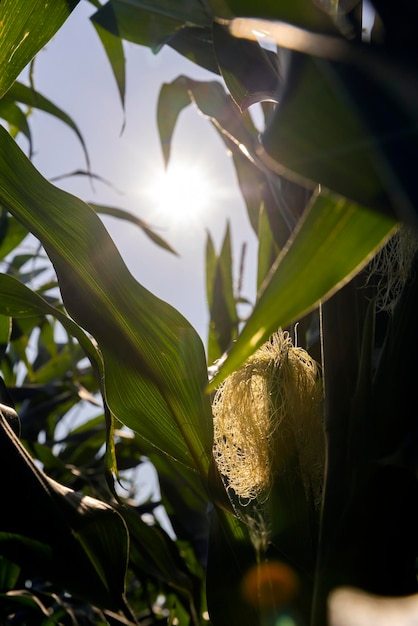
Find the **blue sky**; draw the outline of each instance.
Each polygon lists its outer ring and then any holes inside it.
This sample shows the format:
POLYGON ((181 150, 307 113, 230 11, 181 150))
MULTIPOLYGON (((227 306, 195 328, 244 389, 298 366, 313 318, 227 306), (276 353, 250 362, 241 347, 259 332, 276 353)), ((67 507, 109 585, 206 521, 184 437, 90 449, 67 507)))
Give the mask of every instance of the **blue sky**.
MULTIPOLYGON (((250 228, 231 160, 214 128, 191 107, 181 113, 175 132, 172 150, 172 164, 190 163, 204 171, 214 190, 213 199, 208 210, 186 224, 178 224, 159 213, 145 191, 150 179, 164 169, 156 124, 157 99, 161 85, 183 74, 198 80, 214 80, 214 76, 189 62, 167 47, 155 56, 147 48, 126 44, 127 76, 126 124, 121 135, 124 117, 114 79, 98 37, 88 18, 94 10, 87 2, 81 2, 56 36, 37 57, 34 76, 36 89, 66 111, 78 125, 86 141, 93 171, 111 182, 118 191, 97 182, 93 191, 89 182, 81 177, 60 180, 57 184, 85 200, 119 207, 130 211, 159 228, 158 232, 180 253, 179 259, 160 249, 133 226, 111 218, 103 219, 133 275, 148 289, 180 310, 191 321, 206 343, 208 317, 205 296, 204 266, 206 231, 210 231, 219 249, 227 221, 231 223, 233 237, 235 270, 237 274, 241 243, 248 242, 246 281, 244 285, 244 296, 254 298, 256 239, 250 228)), ((75 135, 63 124, 42 113, 35 112, 31 120, 35 153, 34 164, 48 178, 85 167, 82 149, 75 135)))

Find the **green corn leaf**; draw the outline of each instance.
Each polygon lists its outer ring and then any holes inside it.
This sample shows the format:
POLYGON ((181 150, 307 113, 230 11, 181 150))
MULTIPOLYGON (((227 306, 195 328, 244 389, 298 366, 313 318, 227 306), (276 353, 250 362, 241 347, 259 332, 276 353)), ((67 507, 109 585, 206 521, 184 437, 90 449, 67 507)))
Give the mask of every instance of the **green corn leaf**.
POLYGON ((264 164, 279 173, 290 172, 304 180, 314 181, 360 204, 397 217, 416 226, 417 191, 414 165, 418 148, 416 103, 418 95, 416 54, 408 51, 415 45, 408 34, 403 42, 404 27, 395 26, 388 45, 384 40, 378 45, 370 45, 348 37, 324 35, 321 27, 304 30, 302 22, 288 17, 295 26, 280 22, 246 19, 231 20, 230 31, 238 36, 252 38, 254 29, 262 30, 280 46, 292 50, 285 55, 285 80, 280 92, 280 101, 262 139, 266 153, 258 152, 264 164))
POLYGON ((3 557, 0 557, 0 591, 12 589, 16 584, 18 580, 20 572, 19 566, 14 563, 3 557))
POLYGON ((14 218, 9 216, 4 215, 0 220, 0 259, 3 259, 19 245, 27 235, 28 233, 27 229, 14 218))
POLYGON ((49 41, 62 25, 77 4, 79 0, 54 0, 54 2, 46 2, 42 0, 3 0, 0 4, 0 23, 2 28, 0 40, 0 98, 6 93, 21 72, 43 46, 49 41))
POLYGON ((4 274, 0 274, 0 315, 15 318, 30 318, 47 314, 52 315, 61 322, 64 327, 72 336, 76 337, 86 354, 97 367, 100 367, 100 357, 98 352, 91 341, 80 327, 70 318, 64 313, 51 305, 41 297, 12 276, 4 274))
MULTIPOLYGON (((125 94, 126 82, 125 69, 125 58, 122 39, 121 38, 103 27, 96 21, 92 18, 92 22, 100 39, 112 69, 113 74, 116 82, 122 105, 123 111, 125 108, 125 94)), ((111 4, 109 7, 109 11, 113 11, 111 4)))
POLYGON ((90 203, 88 204, 99 214, 103 214, 127 221, 137 226, 156 244, 173 254, 177 255, 176 251, 162 237, 158 235, 148 223, 138 217, 134 214, 119 208, 112 207, 90 203))
POLYGON ((238 318, 233 284, 232 257, 230 229, 228 224, 225 234, 220 255, 214 255, 212 239, 208 236, 207 249, 207 297, 210 315, 208 346, 208 362, 212 363, 221 357, 224 352, 230 347, 237 334, 238 328, 238 318))
POLYGON ((170 37, 167 43, 170 47, 192 62, 210 72, 219 76, 220 72, 212 40, 212 26, 201 27, 195 26, 186 26, 177 30, 170 37))
POLYGON ((258 252, 257 275, 257 290, 259 290, 270 270, 279 253, 279 248, 274 239, 267 213, 262 203, 260 210, 258 231, 259 245, 258 252))
POLYGON ((91 18, 94 22, 115 35, 137 44, 148 46, 156 53, 180 29, 187 25, 203 28, 211 26, 212 20, 202 3, 191 0, 173 3, 168 0, 159 0, 152 3, 145 1, 137 0, 133 2, 126 0, 113 0, 104 5, 91 18))
POLYGON ((169 157, 170 143, 177 118, 182 109, 190 103, 194 103, 202 115, 206 117, 213 124, 228 148, 231 149, 231 145, 249 154, 251 159, 253 145, 257 139, 258 133, 248 112, 241 113, 230 96, 219 81, 196 81, 184 76, 179 76, 171 84, 164 84, 160 92, 157 114, 157 119, 161 142, 166 162, 169 157))
POLYGON ((29 143, 29 152, 32 153, 32 139, 27 117, 15 102, 9 101, 4 98, 0 100, 0 118, 4 120, 8 123, 11 133, 15 136, 20 132, 26 137, 29 143))
POLYGON ((378 139, 372 136, 366 123, 347 100, 347 91, 342 89, 342 81, 334 67, 328 62, 292 53, 287 83, 279 108, 263 136, 263 144, 268 155, 289 170, 329 188, 366 206, 387 211, 390 205, 380 173, 382 154, 378 152, 378 139))
POLYGON ((83 149, 88 167, 89 167, 89 158, 83 136, 78 127, 69 115, 68 115, 48 99, 34 89, 16 81, 10 88, 0 101, 0 103, 11 103, 15 101, 28 106, 45 112, 55 117, 67 125, 77 136, 83 149))
POLYGON ((2 359, 5 353, 8 346, 11 334, 12 329, 11 318, 1 315, 0 318, 0 360, 2 359))
POLYGON ((170 157, 172 136, 179 115, 182 110, 191 104, 191 98, 184 80, 182 76, 169 84, 164 84, 160 91, 157 109, 157 122, 165 166, 167 167, 170 157))
POLYGON ((324 190, 321 194, 316 196, 302 219, 290 245, 280 254, 263 286, 257 303, 239 338, 234 345, 228 358, 218 374, 211 382, 210 388, 214 389, 228 374, 236 369, 278 328, 287 326, 318 306, 320 302, 328 298, 359 271, 393 232, 397 224, 394 220, 362 207, 324 190))
POLYGON ((143 521, 138 513, 130 508, 120 508, 120 513, 124 518, 130 531, 131 545, 131 558, 137 568, 148 575, 181 591, 188 596, 192 596, 193 590, 193 578, 190 572, 187 572, 186 567, 181 567, 182 563, 175 545, 164 531, 157 526, 151 526, 143 521))
MULTIPOLYGON (((267 175, 254 164, 253 145, 256 141, 258 133, 248 112, 241 114, 229 95, 218 81, 195 81, 185 76, 179 76, 173 82, 164 84, 160 91, 157 110, 157 121, 164 161, 166 166, 169 161, 173 134, 178 117, 183 109, 192 103, 196 106, 200 114, 206 116, 216 129, 224 143, 226 148, 232 155, 240 188, 247 207, 248 216, 253 229, 257 233, 258 223, 258 214, 261 203, 266 202, 273 207, 276 201, 269 189, 274 185, 273 180, 269 180, 267 175)), ((273 174, 271 179, 276 178, 273 174)))
POLYGON ((106 401, 113 414, 160 450, 206 475, 212 446, 212 424, 210 401, 203 391, 207 383, 206 361, 202 342, 194 329, 176 310, 150 293, 133 278, 100 220, 92 209, 75 197, 55 187, 43 178, 26 158, 5 130, 0 128, 0 200, 42 243, 54 265, 65 305, 72 318, 95 337, 102 352, 105 370, 104 381, 106 401), (28 181, 23 188, 20 180, 28 181))
POLYGON ((129 614, 124 599, 124 582, 127 563, 128 545, 126 527, 118 513, 109 506, 92 498, 82 496, 48 478, 34 463, 15 435, 2 413, 0 420, 2 495, 8 507, 3 507, 0 525, 0 553, 7 558, 11 558, 27 572, 34 572, 64 586, 67 590, 100 606, 129 614), (17 488, 13 477, 18 477, 26 486, 24 498, 17 488))
POLYGON ((241 111, 258 102, 265 101, 277 101, 280 77, 278 57, 275 53, 261 47, 257 42, 233 37, 224 27, 214 22, 213 29, 213 42, 217 59, 221 74, 232 97, 241 111))
POLYGON ((173 134, 178 117, 183 109, 191 103, 196 106, 200 114, 205 116, 213 125, 223 141, 226 148, 232 155, 239 185, 246 204, 249 220, 257 235, 260 206, 264 206, 267 213, 271 230, 278 245, 283 246, 290 232, 307 203, 306 190, 278 176, 260 163, 256 154, 255 147, 258 143, 258 132, 248 112, 240 113, 230 96, 218 81, 194 81, 185 76, 179 76, 173 82, 163 85, 160 91, 157 112, 157 120, 164 160, 166 165, 169 161, 173 134))

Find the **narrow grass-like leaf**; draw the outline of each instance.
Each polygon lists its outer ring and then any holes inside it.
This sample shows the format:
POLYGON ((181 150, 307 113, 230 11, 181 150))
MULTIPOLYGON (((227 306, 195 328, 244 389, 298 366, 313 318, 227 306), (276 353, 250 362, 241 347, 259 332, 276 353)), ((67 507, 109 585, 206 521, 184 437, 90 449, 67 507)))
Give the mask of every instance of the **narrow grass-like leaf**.
POLYGON ((274 239, 272 231, 264 205, 261 205, 259 216, 258 236, 259 240, 257 272, 257 291, 261 287, 279 253, 279 248, 274 239))
POLYGON ((359 271, 387 239, 396 227, 396 222, 392 219, 361 207, 343 198, 325 191, 316 196, 301 222, 290 245, 280 254, 262 288, 258 302, 225 363, 211 383, 210 388, 214 389, 228 374, 237 368, 278 328, 287 326, 312 310, 322 301, 328 298, 359 271))
POLYGON ((93 20, 92 22, 100 39, 112 69, 113 74, 116 82, 122 105, 123 110, 125 110, 125 58, 123 46, 123 43, 120 37, 114 34, 107 29, 103 28, 100 24, 93 20))
POLYGON ((0 100, 0 118, 4 120, 8 123, 10 129, 14 136, 21 132, 27 139, 29 143, 29 152, 32 153, 32 139, 30 130, 26 115, 23 112, 15 102, 7 100, 4 98, 0 100))
POLYGON ((165 164, 169 161, 173 134, 178 116, 187 105, 193 103, 201 115, 205 116, 213 125, 223 141, 228 152, 232 152, 233 159, 239 185, 247 207, 248 216, 253 229, 257 233, 260 207, 264 204, 275 240, 283 245, 301 212, 300 207, 307 204, 301 197, 300 189, 293 183, 285 182, 278 176, 259 163, 255 150, 258 140, 258 132, 248 112, 240 113, 237 106, 218 81, 195 81, 185 76, 179 76, 169 84, 164 84, 160 91, 157 116, 158 127, 165 164))
POLYGON ((54 307, 41 297, 12 276, 4 274, 0 274, 0 315, 16 318, 34 317, 40 315, 53 315, 64 327, 69 333, 77 339, 87 355, 94 364, 99 367, 100 361, 100 357, 98 352, 92 342, 82 329, 69 317, 65 313, 54 307))
POLYGON ((167 166, 170 158, 171 144, 172 137, 177 120, 180 113, 183 109, 191 104, 191 99, 187 89, 184 84, 180 79, 176 79, 175 81, 169 84, 164 84, 160 90, 157 108, 157 122, 165 165, 167 166))
POLYGON ((4 95, 25 67, 35 55, 52 37, 58 30, 78 3, 79 0, 54 0, 54 2, 46 2, 42 0, 3 0, 0 4, 0 23, 2 27, 0 42, 0 98, 4 95))
POLYGON ((6 216, 1 218, 0 233, 0 259, 3 259, 19 245, 28 234, 28 230, 19 222, 14 217, 6 216))
POLYGON ((83 136, 72 118, 44 96, 30 87, 16 81, 10 88, 0 102, 6 103, 16 101, 49 114, 55 117, 72 129, 77 136, 83 149, 88 167, 89 167, 89 158, 83 136))
POLYGON ((231 98, 226 92, 219 81, 196 81, 184 76, 178 76, 172 83, 163 85, 159 95, 157 119, 161 142, 166 163, 168 162, 173 131, 179 114, 189 104, 194 103, 200 112, 210 120, 226 143, 228 150, 233 144, 248 154, 258 134, 248 113, 241 114, 231 98))
POLYGON ((208 360, 210 364, 220 358, 231 345, 238 332, 238 318, 234 290, 230 228, 228 224, 219 256, 214 255, 212 240, 208 237, 207 248, 207 295, 210 317, 208 347, 208 360))
POLYGON ((212 445, 212 424, 210 401, 203 391, 207 383, 206 361, 202 342, 193 327, 172 307, 154 296, 133 278, 100 220, 91 208, 75 197, 53 186, 41 176, 20 150, 5 130, 0 128, 0 200, 43 244, 56 269, 65 306, 72 317, 95 337, 102 353, 105 366, 104 384, 107 403, 116 417, 161 450, 206 476, 212 445), (22 187, 20 180, 26 180, 26 185, 22 187))
POLYGON ((164 249, 176 255, 177 255, 176 251, 160 236, 155 232, 149 224, 132 213, 118 208, 90 203, 88 204, 99 214, 103 214, 107 215, 130 222, 137 226, 155 243, 164 249))

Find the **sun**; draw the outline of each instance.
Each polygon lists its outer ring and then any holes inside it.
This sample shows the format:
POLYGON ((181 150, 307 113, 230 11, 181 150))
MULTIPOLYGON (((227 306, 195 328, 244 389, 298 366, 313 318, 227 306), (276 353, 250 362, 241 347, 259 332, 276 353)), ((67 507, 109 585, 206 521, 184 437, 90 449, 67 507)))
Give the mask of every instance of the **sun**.
POLYGON ((146 191, 147 196, 152 205, 157 216, 172 224, 184 224, 198 220, 209 207, 213 198, 213 183, 210 182, 210 178, 203 168, 197 164, 183 164, 170 165, 151 179, 146 191))

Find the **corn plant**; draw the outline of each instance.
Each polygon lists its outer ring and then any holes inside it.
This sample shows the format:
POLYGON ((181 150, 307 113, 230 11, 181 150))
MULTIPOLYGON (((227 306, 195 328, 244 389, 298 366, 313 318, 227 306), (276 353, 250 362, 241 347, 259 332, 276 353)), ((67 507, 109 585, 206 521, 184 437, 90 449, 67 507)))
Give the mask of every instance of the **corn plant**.
MULTIPOLYGON (((2 0, 0 11, 3 34, 0 43, 0 114, 11 130, 0 127, 1 251, 6 270, 0 277, 0 313, 2 393, 0 456, 3 506, 0 524, 1 619, 6 623, 75 623, 259 625, 284 624, 323 626, 327 623, 327 603, 335 591, 349 585, 380 596, 401 596, 417 592, 415 569, 417 508, 414 332, 416 288, 416 186, 413 173, 417 150, 415 5, 407 0, 395 11, 386 1, 374 0, 375 24, 369 42, 362 39, 362 3, 263 2, 192 0, 185 2, 111 0, 97 7, 91 19, 107 53, 123 104, 125 87, 123 39, 156 51, 166 44, 218 76, 213 82, 198 82, 182 76, 161 88, 157 116, 164 157, 167 164, 177 117, 191 104, 212 123, 232 157, 250 221, 259 241, 256 302, 247 320, 239 318, 240 294, 234 290, 229 229, 218 254, 209 235, 206 251, 208 305, 211 313, 207 362, 201 338, 181 314, 140 285, 130 274, 98 215, 102 210, 133 220, 120 210, 89 205, 45 180, 13 140, 18 131, 30 138, 30 127, 21 105, 41 108, 70 126, 85 146, 76 124, 45 97, 15 79, 63 23, 77 3, 2 0), (149 458, 158 473, 162 503, 172 525, 173 537, 160 526, 153 501, 137 503, 117 492, 114 481, 119 469, 133 469, 149 458), (60 437, 56 429, 69 409, 85 398, 94 406, 100 397, 100 413, 60 437), (39 243, 39 253, 24 257, 17 247, 29 232, 39 243), (260 136, 248 108, 261 101, 266 125, 260 136), (42 286, 34 287, 25 269, 30 261, 42 286), (59 324, 66 341, 56 342, 55 325, 59 324), (260 36, 269 37, 270 46, 260 45, 260 36), (28 350, 36 340, 36 359, 28 350)), ((169 252, 170 247, 137 218, 136 224, 169 252)))

